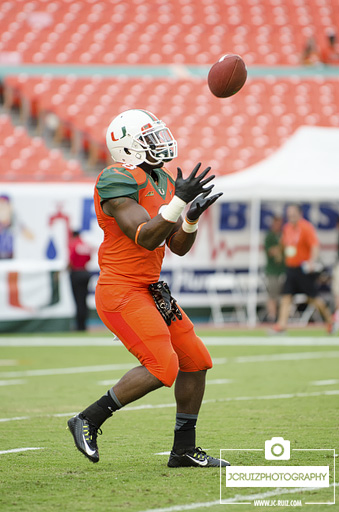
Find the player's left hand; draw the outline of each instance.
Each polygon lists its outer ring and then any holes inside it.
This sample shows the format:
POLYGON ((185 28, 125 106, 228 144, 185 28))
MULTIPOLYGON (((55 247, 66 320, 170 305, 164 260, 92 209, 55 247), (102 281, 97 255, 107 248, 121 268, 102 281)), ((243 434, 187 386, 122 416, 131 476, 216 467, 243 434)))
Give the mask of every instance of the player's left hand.
POLYGON ((209 191, 200 195, 192 202, 186 215, 189 221, 196 221, 204 211, 212 205, 219 197, 224 194, 221 192, 212 196, 208 197, 211 191, 209 191))

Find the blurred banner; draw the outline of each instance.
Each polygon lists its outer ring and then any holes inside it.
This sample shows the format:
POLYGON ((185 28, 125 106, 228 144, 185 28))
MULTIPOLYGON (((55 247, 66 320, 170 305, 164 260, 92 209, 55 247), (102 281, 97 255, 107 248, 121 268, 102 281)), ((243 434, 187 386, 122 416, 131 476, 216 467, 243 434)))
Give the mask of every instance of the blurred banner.
MULTIPOLYGON (((0 331, 16 330, 21 325, 34 321, 35 326, 52 319, 69 319, 73 317, 74 308, 67 268, 68 262, 68 230, 79 230, 82 236, 94 249, 89 268, 93 275, 90 285, 89 305, 95 308, 93 294, 98 273, 97 251, 102 239, 102 233, 97 224, 93 202, 93 183, 39 184, 0 184, 0 331)), ((199 229, 196 242, 189 254, 182 258, 176 256, 167 251, 162 278, 167 280, 173 292, 185 299, 183 305, 206 306, 208 292, 213 288, 227 292, 242 288, 239 280, 235 285, 234 276, 248 275, 250 238, 250 204, 246 202, 224 203, 220 201, 205 213, 199 223, 199 229), (222 276, 227 278, 222 283, 222 276)), ((337 244, 336 222, 338 209, 338 204, 304 203, 304 215, 316 225, 321 242, 321 255, 324 266, 332 266, 336 258, 337 244)), ((271 204, 266 202, 260 206, 259 269, 263 268, 265 262, 262 246, 264 236, 275 213, 284 213, 284 204, 275 202, 271 204)))
POLYGON ((97 225, 93 204, 93 185, 80 183, 64 184, 53 183, 47 184, 25 184, 3 184, 0 188, 0 330, 5 331, 20 329, 31 330, 29 324, 33 322, 37 330, 48 320, 52 320, 51 330, 54 330, 53 325, 62 327, 69 324, 69 319, 73 317, 75 311, 67 267, 68 263, 68 239, 70 230, 78 230, 82 232, 83 237, 94 249, 89 269, 97 274, 96 252, 102 238, 101 231, 97 225))

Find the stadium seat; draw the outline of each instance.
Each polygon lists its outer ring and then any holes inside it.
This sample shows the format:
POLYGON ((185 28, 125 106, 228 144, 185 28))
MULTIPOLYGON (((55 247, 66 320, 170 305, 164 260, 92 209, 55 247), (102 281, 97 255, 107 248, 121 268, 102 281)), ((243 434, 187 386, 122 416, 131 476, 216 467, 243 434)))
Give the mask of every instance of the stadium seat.
MULTIPOLYGON (((242 55, 248 65, 297 65, 307 37, 311 34, 324 35, 328 27, 339 26, 339 13, 336 0, 269 0, 262 2, 251 0, 219 0, 199 2, 192 0, 153 3, 146 0, 134 0, 130 2, 81 0, 76 2, 35 0, 31 2, 17 0, 0 3, 0 61, 5 62, 44 64, 151 64, 155 65, 180 64, 209 65, 229 49, 242 55)), ((213 160, 216 175, 240 170, 263 159, 287 140, 301 124, 339 127, 338 101, 339 96, 338 80, 319 77, 313 79, 294 77, 284 79, 268 77, 262 80, 249 78, 245 88, 231 99, 219 100, 211 96, 203 79, 163 79, 146 76, 136 79, 120 76, 111 79, 95 75, 88 78, 79 78, 71 74, 64 76, 31 76, 20 74, 5 77, 4 98, 5 109, 20 108, 21 121, 25 126, 32 117, 37 123, 37 135, 43 134, 45 129, 54 131, 56 147, 69 140, 74 157, 88 152, 91 164, 100 166, 110 160, 105 145, 105 129, 117 112, 130 108, 145 108, 155 112, 170 126, 179 144, 179 155, 189 168, 197 158, 213 160)), ((37 162, 36 150, 24 151, 20 164, 16 156, 14 168, 22 168, 22 161, 37 162)), ((3 150, 7 160, 11 158, 10 145, 14 135, 10 134, 3 150)), ((59 166, 60 160, 55 152, 53 159, 55 167, 59 166)), ((68 175, 79 173, 74 169, 68 175)))
POLYGON ((336 0, 324 0, 321 5, 315 0, 269 0, 260 3, 247 0, 236 2, 217 0, 202 3, 191 0, 153 3, 146 0, 138 0, 130 4, 111 0, 95 3, 91 0, 84 0, 74 3, 63 1, 48 2, 41 0, 31 2, 18 0, 0 3, 0 29, 2 34, 0 52, 6 58, 16 62, 35 63, 126 64, 207 64, 213 62, 229 48, 243 56, 248 64, 276 65, 295 65, 299 63, 302 50, 309 33, 324 35, 328 27, 339 26, 339 17, 336 0))
POLYGON ((0 115, 0 130, 1 134, 0 149, 1 162, 0 167, 0 180, 5 181, 38 181, 36 180, 50 181, 87 180, 78 162, 74 160, 66 160, 58 149, 49 149, 40 137, 31 138, 25 128, 21 126, 13 126, 10 117, 5 114, 0 115))
POLYGON ((22 77, 8 77, 5 81, 6 97, 16 97, 16 101, 26 106, 24 111, 39 117, 41 131, 52 122, 58 127, 56 141, 61 143, 64 138, 70 138, 75 156, 83 151, 90 152, 91 164, 100 166, 109 160, 105 145, 105 133, 108 125, 116 113, 129 108, 145 108, 153 111, 169 125, 179 144, 179 155, 189 168, 199 159, 215 159, 214 170, 218 175, 240 170, 263 159, 280 146, 301 125, 339 126, 339 118, 337 107, 339 100, 338 80, 329 79, 324 83, 318 80, 274 79, 249 80, 244 89, 230 100, 217 100, 209 92, 204 80, 168 80, 148 77, 143 80, 131 78, 111 79, 97 77, 76 79, 72 77, 50 79, 50 77, 22 77))

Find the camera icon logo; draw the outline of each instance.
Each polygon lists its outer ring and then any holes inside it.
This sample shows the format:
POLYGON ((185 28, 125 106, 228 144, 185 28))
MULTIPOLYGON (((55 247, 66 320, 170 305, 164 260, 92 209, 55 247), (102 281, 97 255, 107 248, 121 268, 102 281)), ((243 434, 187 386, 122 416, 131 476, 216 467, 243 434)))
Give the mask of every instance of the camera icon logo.
POLYGON ((265 460, 290 460, 290 441, 286 440, 282 437, 272 437, 272 439, 265 441, 265 460))

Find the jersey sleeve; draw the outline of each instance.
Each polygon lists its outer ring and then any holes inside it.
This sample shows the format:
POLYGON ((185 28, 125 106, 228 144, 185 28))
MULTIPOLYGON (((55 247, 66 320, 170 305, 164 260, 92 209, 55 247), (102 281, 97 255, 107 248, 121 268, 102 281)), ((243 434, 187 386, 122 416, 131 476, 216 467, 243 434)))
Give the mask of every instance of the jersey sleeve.
POLYGON ((278 245, 276 243, 276 241, 274 235, 270 232, 268 232, 265 238, 264 245, 267 252, 272 246, 278 245))
POLYGON ((310 223, 305 224, 305 230, 308 242, 311 247, 316 246, 320 245, 319 244, 318 236, 317 235, 316 230, 312 224, 310 223))
POLYGON ((104 169, 96 185, 97 190, 101 200, 105 200, 120 197, 130 197, 138 201, 138 185, 135 179, 131 173, 123 168, 113 168, 104 169))

